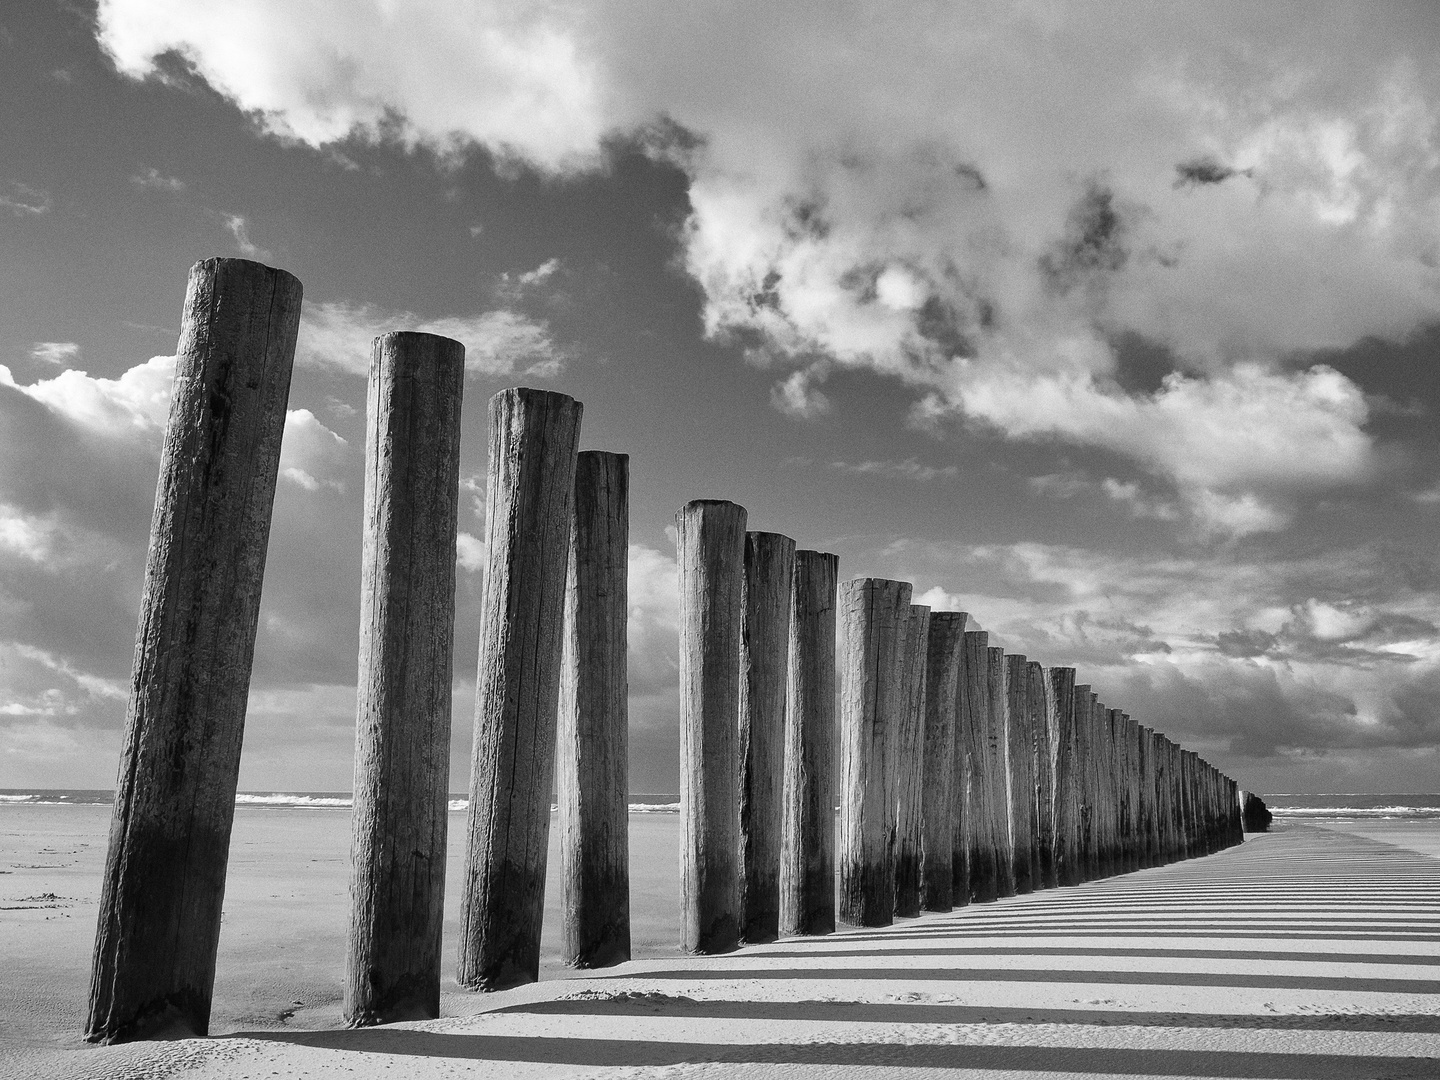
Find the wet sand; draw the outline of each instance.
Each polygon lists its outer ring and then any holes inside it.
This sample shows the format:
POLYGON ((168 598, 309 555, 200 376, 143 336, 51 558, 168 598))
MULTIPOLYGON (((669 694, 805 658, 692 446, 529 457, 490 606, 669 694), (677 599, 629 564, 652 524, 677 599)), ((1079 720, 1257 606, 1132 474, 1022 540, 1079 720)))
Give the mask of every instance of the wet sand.
MULTIPOLYGON (((1389 829, 1407 848, 1339 827, 1289 826, 1207 859, 823 939, 781 942, 703 961, 676 951, 676 816, 631 815, 637 961, 583 978, 559 966, 553 916, 541 984, 483 997, 458 991, 447 967, 442 1020, 359 1031, 338 1030, 349 818, 344 812, 241 810, 237 817, 211 1039, 92 1048, 79 1043, 108 807, 4 807, 0 817, 0 951, 7 976, 0 983, 0 1076, 451 1076, 880 1077, 969 1076, 1440 1077, 1440 860, 1419 852, 1440 840, 1433 829, 1389 829)), ((458 843, 452 843, 446 958, 453 965, 458 843)))

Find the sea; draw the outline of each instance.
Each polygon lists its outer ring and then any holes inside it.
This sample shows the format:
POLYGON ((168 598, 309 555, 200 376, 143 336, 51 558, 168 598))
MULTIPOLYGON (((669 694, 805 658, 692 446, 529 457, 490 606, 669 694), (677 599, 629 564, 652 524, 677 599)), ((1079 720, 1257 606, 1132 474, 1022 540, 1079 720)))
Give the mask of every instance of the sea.
MULTIPOLYGON (((1277 820, 1329 824, 1375 821, 1440 821, 1440 792, 1411 793, 1267 793, 1262 796, 1277 820)), ((247 791, 237 794, 236 806, 281 811, 311 810, 320 811, 350 810, 353 802, 349 792, 247 791)), ((0 789, 0 807, 7 805, 107 805, 113 802, 112 790, 56 789, 0 789)), ((681 810, 678 793, 632 793, 629 811, 633 814, 675 814, 681 810)), ((451 793, 448 806, 452 812, 463 812, 469 805, 465 793, 451 793)))

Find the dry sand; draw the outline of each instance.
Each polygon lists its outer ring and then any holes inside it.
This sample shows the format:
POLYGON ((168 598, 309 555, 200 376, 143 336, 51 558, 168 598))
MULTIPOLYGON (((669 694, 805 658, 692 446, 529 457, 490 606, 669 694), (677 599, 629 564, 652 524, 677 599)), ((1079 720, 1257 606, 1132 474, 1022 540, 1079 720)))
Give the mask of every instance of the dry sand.
MULTIPOLYGON (((1440 859, 1366 836, 1333 828, 1291 826, 1210 858, 829 938, 782 942, 704 961, 674 953, 676 817, 633 817, 638 952, 652 957, 583 978, 557 967, 551 934, 544 982, 488 997, 460 993, 447 970, 442 1020, 359 1031, 337 1030, 345 907, 347 814, 316 811, 242 811, 237 821, 212 1039, 89 1048, 79 1042, 107 810, 87 807, 0 808, 0 1018, 0 1074, 37 1077, 450 1076, 840 1077, 927 1076, 1394 1078, 1440 1076, 1440 859)), ((1410 830, 1411 848, 1439 847, 1432 832, 1410 830)))

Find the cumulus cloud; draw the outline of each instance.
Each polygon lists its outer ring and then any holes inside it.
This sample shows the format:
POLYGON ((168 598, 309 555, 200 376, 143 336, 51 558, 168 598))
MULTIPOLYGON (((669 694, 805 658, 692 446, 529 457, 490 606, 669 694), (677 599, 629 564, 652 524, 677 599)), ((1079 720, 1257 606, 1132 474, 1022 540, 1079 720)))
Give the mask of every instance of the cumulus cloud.
MULTIPOLYGON (((832 407, 817 386, 831 366, 878 369, 917 388, 919 421, 957 416, 991 425, 1011 438, 1072 440, 1130 456, 1178 487, 1182 505, 1201 527, 1225 536, 1284 527, 1288 489, 1363 480, 1372 462, 1359 389, 1332 371, 1282 367, 1283 357, 1404 332, 1440 315, 1440 81, 1430 61, 1435 33, 1402 4, 1375 9, 1359 22, 1348 4, 1312 4, 1299 24, 1282 8, 1241 3, 1134 10, 1103 4, 894 4, 819 18, 805 6, 471 4, 445 0, 416 9, 370 4, 363 18, 332 0, 247 0, 222 10, 188 0, 106 0, 99 9, 99 39, 126 74, 156 74, 158 56, 174 51, 274 133, 322 146, 350 136, 400 138, 445 150, 478 141, 505 161, 560 172, 597 165, 610 134, 634 134, 689 174, 692 214, 682 236, 682 263, 703 289, 705 329, 782 368, 771 399, 780 411, 811 418, 832 407), (1113 340, 1128 333, 1164 346, 1186 370, 1155 395, 1131 394, 1116 386, 1113 340), (1291 465, 1283 469, 1256 426, 1258 418, 1282 418, 1291 465)), ((495 328, 545 352, 545 327, 521 322, 495 328)))
POLYGON ((29 385, 17 384, 8 368, 0 364, 0 386, 10 386, 89 431, 114 436, 141 433, 155 434, 162 431, 168 417, 175 362, 174 356, 157 356, 126 371, 117 379, 91 377, 84 371, 69 369, 50 379, 43 379, 29 385))
POLYGON ((340 492, 345 490, 344 482, 335 475, 346 464, 349 447, 347 441, 324 425, 307 409, 287 410, 279 464, 279 476, 312 493, 324 487, 340 492))
POLYGON ((305 304, 297 345, 297 363, 363 375, 369 372, 374 337, 398 330, 424 331, 455 339, 466 345, 466 372, 490 376, 524 375, 548 379, 559 373, 568 357, 564 349, 553 340, 548 325, 506 308, 474 315, 426 319, 406 311, 390 311, 371 305, 356 305, 335 301, 305 304))
POLYGON ((1006 649, 1054 665, 1073 666, 1107 701, 1190 745, 1253 761, 1322 754, 1440 747, 1440 635, 1434 615, 1440 604, 1432 576, 1415 573, 1412 558, 1373 544, 1304 558, 1158 557, 1044 544, 928 545, 909 541, 894 545, 888 574, 917 581, 917 603, 973 613, 1006 649))

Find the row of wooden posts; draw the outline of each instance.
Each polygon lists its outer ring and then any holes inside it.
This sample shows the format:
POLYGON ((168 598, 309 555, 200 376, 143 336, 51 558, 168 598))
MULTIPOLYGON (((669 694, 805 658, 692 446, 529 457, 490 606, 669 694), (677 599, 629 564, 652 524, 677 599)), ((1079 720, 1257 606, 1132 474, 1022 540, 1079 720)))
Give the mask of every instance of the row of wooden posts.
MULTIPOLYGON (((839 583, 836 558, 773 533, 747 532, 743 507, 699 500, 678 515, 681 603, 682 941, 687 951, 716 953, 745 942, 833 931, 838 857, 841 920, 864 925, 1203 854, 1240 839, 1235 785, 1206 763, 1098 701, 1072 672, 1005 655, 958 614, 911 605, 909 584, 872 578, 839 583), (836 759, 836 628, 843 646, 836 759)), ((293 276, 246 260, 212 259, 191 268, 161 466, 92 972, 87 1038, 104 1042, 208 1026, 246 702, 301 296, 293 276)), ((629 958, 626 665, 628 470, 626 455, 578 450, 582 405, 562 394, 516 387, 491 398, 485 564, 457 980, 472 990, 502 989, 537 978, 552 789, 558 794, 567 962, 598 967, 629 958)), ((351 892, 344 1014, 353 1025, 438 1016, 446 840, 463 345, 431 334, 393 333, 375 339, 369 383, 351 892)))

